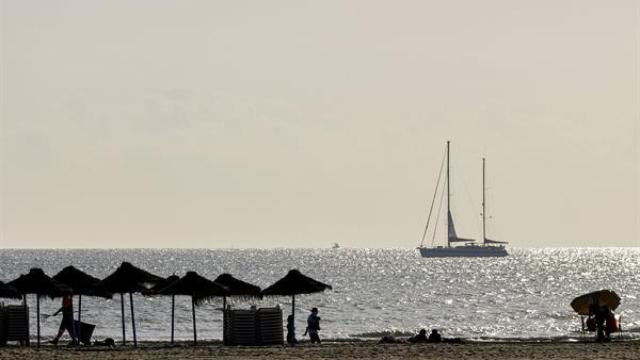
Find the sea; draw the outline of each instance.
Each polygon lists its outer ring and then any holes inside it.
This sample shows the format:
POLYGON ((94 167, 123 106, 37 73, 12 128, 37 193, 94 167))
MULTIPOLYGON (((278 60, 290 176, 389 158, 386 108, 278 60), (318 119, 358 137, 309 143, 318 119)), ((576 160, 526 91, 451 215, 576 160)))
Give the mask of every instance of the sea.
MULTIPOLYGON (((296 296, 296 335, 302 340, 307 316, 312 307, 318 307, 321 320, 320 336, 326 339, 376 339, 389 333, 401 338, 423 329, 437 328, 446 337, 458 337, 478 341, 499 341, 555 339, 573 341, 588 336, 580 332, 581 320, 569 305, 572 299, 584 293, 602 289, 612 289, 621 296, 621 303, 616 313, 622 316, 623 337, 640 338, 640 248, 543 248, 539 249, 509 248, 510 256, 502 258, 422 258, 415 249, 373 249, 200 249, 0 250, 0 280, 7 282, 34 267, 41 267, 50 277, 70 264, 101 279, 115 270, 123 260, 161 276, 180 275, 192 270, 212 280, 224 272, 264 288, 281 278, 291 269, 299 269, 302 273, 332 286, 333 290, 317 294, 296 296)), ((162 296, 148 297, 137 294, 133 296, 138 341, 166 341, 170 339, 171 298, 162 296)), ((94 339, 111 337, 118 341, 122 335, 120 295, 109 299, 82 297, 82 321, 96 325, 94 339)), ((215 299, 196 308, 198 340, 218 340, 222 338, 222 299, 215 299)), ((192 340, 191 298, 178 296, 176 300, 176 340, 192 340)), ((252 300, 229 298, 228 304, 239 309, 281 306, 285 315, 291 312, 291 298, 278 296, 252 300)), ((56 334, 61 318, 43 316, 41 320, 42 337, 46 340, 56 334)), ((60 307, 60 299, 41 298, 41 313, 50 315, 60 307)), ((36 296, 30 295, 27 300, 30 308, 32 338, 36 333, 36 296)), ((127 339, 132 339, 128 295, 126 301, 127 339)), ((20 303, 4 299, 5 304, 20 303)))

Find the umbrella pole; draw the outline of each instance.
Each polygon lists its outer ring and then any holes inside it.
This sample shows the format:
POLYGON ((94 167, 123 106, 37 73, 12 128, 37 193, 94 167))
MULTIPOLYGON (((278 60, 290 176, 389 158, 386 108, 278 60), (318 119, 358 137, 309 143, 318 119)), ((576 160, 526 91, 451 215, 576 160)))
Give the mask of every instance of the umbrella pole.
POLYGON ((129 293, 130 297, 131 318, 132 322, 132 327, 133 337, 134 347, 138 347, 137 346, 136 327, 135 324, 134 305, 132 293, 129 293))
POLYGON ((295 295, 292 295, 292 308, 293 326, 293 332, 295 335, 295 295))
POLYGON ((77 334, 75 334, 77 338, 78 342, 78 344, 80 343, 82 326, 81 325, 81 321, 82 301, 82 296, 80 293, 78 296, 78 319, 77 334))
POLYGON ((226 305, 227 307, 226 302, 226 296, 223 296, 223 313, 226 309, 226 305))
POLYGON ((126 345, 126 340, 125 321, 125 312, 124 297, 123 293, 120 294, 121 300, 121 308, 122 328, 122 337, 123 345, 126 345))
POLYGON ((172 295, 172 299, 171 318, 171 342, 173 345, 174 341, 174 332, 175 314, 175 295, 172 295))
POLYGON ((192 295, 192 313, 193 323, 194 341, 194 345, 198 344, 197 343, 197 335, 196 324, 195 305, 195 301, 192 295))
POLYGON ((37 316, 37 347, 40 347, 40 305, 39 296, 40 295, 36 294, 36 298, 37 316))

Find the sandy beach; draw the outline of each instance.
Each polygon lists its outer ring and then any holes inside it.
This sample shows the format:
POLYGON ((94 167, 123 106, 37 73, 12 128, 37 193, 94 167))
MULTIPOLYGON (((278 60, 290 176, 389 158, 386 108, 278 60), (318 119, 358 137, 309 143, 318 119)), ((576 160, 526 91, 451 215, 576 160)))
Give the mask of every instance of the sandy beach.
POLYGON ((118 347, 111 349, 100 347, 89 347, 83 348, 43 346, 39 349, 13 346, 0 349, 0 359, 91 359, 95 360, 108 359, 243 359, 259 358, 264 359, 397 359, 579 359, 640 359, 640 342, 636 341, 605 343, 485 343, 447 344, 390 344, 380 345, 373 342, 365 341, 349 343, 328 343, 317 346, 308 344, 293 348, 281 346, 261 347, 227 347, 211 344, 195 346, 183 344, 172 346, 159 343, 148 343, 137 348, 129 347, 118 347))

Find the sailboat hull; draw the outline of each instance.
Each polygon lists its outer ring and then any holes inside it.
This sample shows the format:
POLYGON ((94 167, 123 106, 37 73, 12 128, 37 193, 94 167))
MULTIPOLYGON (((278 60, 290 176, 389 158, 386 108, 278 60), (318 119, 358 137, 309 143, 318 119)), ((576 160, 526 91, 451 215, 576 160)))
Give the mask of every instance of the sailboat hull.
POLYGON ((421 247, 418 248, 422 257, 434 258, 445 257, 503 257, 509 254, 504 246, 488 246, 466 245, 468 246, 448 247, 437 247, 433 248, 421 247))

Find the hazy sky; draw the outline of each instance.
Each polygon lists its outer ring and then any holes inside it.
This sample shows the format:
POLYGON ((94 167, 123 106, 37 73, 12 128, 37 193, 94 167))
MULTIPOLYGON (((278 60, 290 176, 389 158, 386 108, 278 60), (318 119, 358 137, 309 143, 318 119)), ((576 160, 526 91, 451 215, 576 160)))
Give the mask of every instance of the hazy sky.
POLYGON ((460 236, 480 237, 481 156, 488 157, 489 236, 522 247, 553 246, 640 246, 640 1, 512 1, 302 1, 107 1, 1 0, 0 247, 326 247, 335 242, 352 247, 415 247, 421 237, 446 139, 452 140, 452 206, 460 236))

